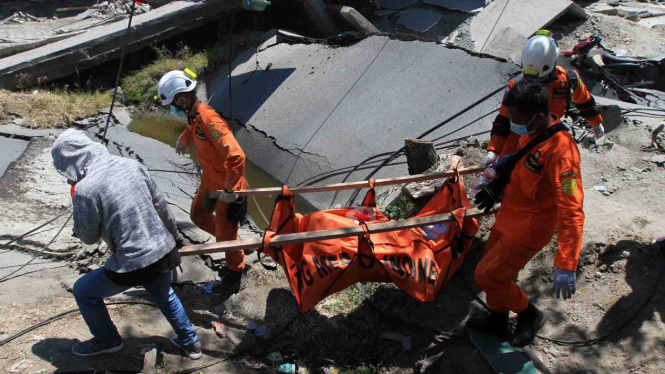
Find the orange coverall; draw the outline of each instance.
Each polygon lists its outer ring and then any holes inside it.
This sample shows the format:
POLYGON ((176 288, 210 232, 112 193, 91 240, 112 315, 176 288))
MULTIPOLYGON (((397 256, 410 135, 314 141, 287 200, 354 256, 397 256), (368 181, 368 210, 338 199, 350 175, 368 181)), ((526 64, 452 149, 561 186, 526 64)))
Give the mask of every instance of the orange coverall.
MULTIPOLYGON (((491 138, 487 150, 495 152, 499 156, 515 153, 517 150, 519 136, 510 130, 510 122, 506 107, 502 104, 500 108, 500 112, 495 119, 491 133, 491 138)), ((550 96, 550 113, 554 114, 561 118, 566 114, 566 108, 569 92, 569 83, 568 74, 565 68, 558 66, 556 68, 556 79, 546 87, 550 96)), ((583 118, 594 127, 602 123, 603 119, 596 106, 594 98, 588 91, 578 73, 578 83, 574 90, 571 98, 583 118)), ((507 92, 517 83, 513 78, 508 84, 506 91, 507 92)))
MULTIPOLYGON (((524 291, 520 289, 515 280, 519 272, 536 253, 550 242, 558 226, 558 251, 555 257, 554 266, 563 270, 576 271, 582 243, 583 226, 584 222, 582 178, 580 168, 580 155, 575 141, 568 132, 558 132, 549 139, 535 147, 529 154, 519 161, 511 175, 511 180, 504 192, 504 198, 485 248, 485 254, 475 270, 475 278, 478 285, 486 294, 488 306, 493 310, 499 312, 512 311, 518 313, 527 308, 528 299, 524 291)), ((521 136, 519 140, 519 146, 524 147, 532 140, 534 136, 521 136)))
MULTIPOLYGON (((189 124, 179 138, 179 142, 184 146, 188 147, 193 143, 196 149, 202 169, 201 184, 192 203, 190 217, 198 227, 214 236, 218 242, 238 239, 237 231, 238 227, 227 221, 227 213, 228 203, 217 200, 215 212, 206 212, 204 206, 205 198, 208 191, 225 189, 235 191, 246 188, 248 185, 244 177, 245 155, 227 124, 217 113, 214 109, 203 103, 199 103, 195 119, 188 118, 189 124)), ((230 271, 238 271, 244 269, 244 251, 232 251, 225 254, 230 271)))

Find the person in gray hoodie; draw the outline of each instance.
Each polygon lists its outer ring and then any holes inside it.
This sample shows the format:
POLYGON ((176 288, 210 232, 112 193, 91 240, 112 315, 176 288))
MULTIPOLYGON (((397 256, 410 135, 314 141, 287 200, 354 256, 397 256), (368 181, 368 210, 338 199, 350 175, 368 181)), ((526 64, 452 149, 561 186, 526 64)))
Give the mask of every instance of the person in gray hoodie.
POLYGON ((111 256, 103 266, 81 277, 73 286, 73 293, 82 315, 93 336, 91 340, 80 343, 72 349, 77 356, 86 357, 121 351, 123 347, 121 336, 111 320, 103 299, 120 293, 132 287, 142 285, 155 301, 177 334, 169 339, 177 347, 185 351, 191 359, 201 358, 201 345, 186 313, 181 303, 171 287, 173 269, 179 266, 181 259, 178 251, 185 239, 178 230, 177 223, 165 199, 145 168, 136 161, 112 155, 101 144, 93 142, 81 131, 70 129, 60 135, 53 145, 52 152, 55 168, 72 184, 74 235, 89 246, 103 239, 110 249, 111 256))

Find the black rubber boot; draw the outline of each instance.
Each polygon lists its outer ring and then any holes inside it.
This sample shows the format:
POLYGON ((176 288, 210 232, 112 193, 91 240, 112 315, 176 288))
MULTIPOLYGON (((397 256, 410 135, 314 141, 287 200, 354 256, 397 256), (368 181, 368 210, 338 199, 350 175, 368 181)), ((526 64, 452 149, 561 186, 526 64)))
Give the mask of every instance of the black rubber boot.
POLYGON ((236 293, 240 292, 247 288, 246 276, 244 271, 228 271, 226 275, 222 278, 222 287, 225 292, 236 293))
POLYGON ((516 347, 523 347, 530 344, 534 341, 536 335, 540 329, 544 326, 548 319, 547 314, 537 309, 533 304, 529 303, 527 309, 517 315, 517 326, 514 335, 510 342, 511 346, 516 347))
POLYGON ((509 322, 509 313, 503 313, 492 311, 489 314, 485 313, 478 315, 471 316, 467 322, 466 327, 480 332, 497 336, 503 339, 507 339, 510 337, 509 322))

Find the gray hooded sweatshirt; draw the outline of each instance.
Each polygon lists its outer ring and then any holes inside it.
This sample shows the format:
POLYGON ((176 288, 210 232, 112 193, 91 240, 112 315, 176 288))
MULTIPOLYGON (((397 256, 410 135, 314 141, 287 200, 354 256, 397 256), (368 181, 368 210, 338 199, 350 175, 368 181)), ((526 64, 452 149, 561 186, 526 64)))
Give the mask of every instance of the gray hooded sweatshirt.
POLYGON ((178 232, 176 220, 169 208, 167 202, 145 168, 136 161, 112 155, 108 152, 104 146, 91 140, 81 131, 70 129, 60 135, 53 145, 52 152, 55 168, 70 181, 76 182, 73 204, 74 234, 85 244, 95 244, 102 238, 108 245, 112 254, 104 266, 109 270, 120 274, 141 269, 154 263, 173 250, 176 244, 175 240, 182 241, 182 235, 178 232))

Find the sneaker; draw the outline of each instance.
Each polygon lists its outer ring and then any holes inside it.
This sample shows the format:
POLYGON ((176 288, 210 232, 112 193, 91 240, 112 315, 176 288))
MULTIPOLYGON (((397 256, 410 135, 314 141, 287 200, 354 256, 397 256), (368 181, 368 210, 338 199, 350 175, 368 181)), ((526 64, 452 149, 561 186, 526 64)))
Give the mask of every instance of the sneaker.
POLYGON ((545 313, 537 309, 533 304, 529 303, 527 309, 517 315, 517 326, 514 335, 509 344, 514 347, 520 348, 530 344, 534 341, 536 335, 540 329, 544 326, 548 319, 548 315, 545 313))
POLYGON ((93 338, 89 340, 78 344, 72 348, 72 353, 80 357, 88 357, 95 356, 103 354, 111 353, 115 353, 121 351, 123 347, 122 339, 118 339, 111 343, 100 340, 96 338, 93 338))
POLYGON ((202 354, 202 350, 200 341, 195 342, 192 346, 184 346, 179 340, 177 336, 173 336, 169 338, 172 345, 185 352, 190 359, 195 360, 201 358, 202 354))
POLYGON ((490 314, 484 313, 480 315, 477 314, 470 317, 466 324, 466 327, 474 330, 480 332, 497 336, 503 339, 507 339, 510 337, 509 320, 509 314, 491 311, 490 314))

